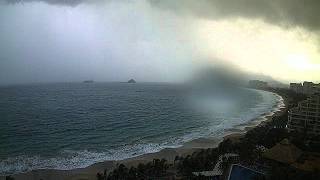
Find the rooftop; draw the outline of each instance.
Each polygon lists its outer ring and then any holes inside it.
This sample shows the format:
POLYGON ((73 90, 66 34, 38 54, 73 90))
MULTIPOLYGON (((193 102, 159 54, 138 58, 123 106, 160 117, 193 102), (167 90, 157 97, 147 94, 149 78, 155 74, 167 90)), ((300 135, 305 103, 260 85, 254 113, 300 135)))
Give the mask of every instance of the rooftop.
POLYGON ((263 155, 265 158, 277 161, 283 163, 287 164, 291 164, 295 162, 302 154, 302 152, 299 148, 294 145, 290 143, 288 139, 283 139, 282 141, 270 149, 266 151, 263 155))

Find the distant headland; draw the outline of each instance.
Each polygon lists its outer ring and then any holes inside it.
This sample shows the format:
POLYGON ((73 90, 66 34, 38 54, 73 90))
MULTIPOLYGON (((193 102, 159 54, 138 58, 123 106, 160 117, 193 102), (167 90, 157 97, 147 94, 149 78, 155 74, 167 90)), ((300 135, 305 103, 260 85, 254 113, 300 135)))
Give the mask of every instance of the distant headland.
POLYGON ((131 79, 126 83, 135 83, 137 82, 133 79, 131 79))
POLYGON ((94 81, 92 80, 87 80, 83 81, 83 83, 94 83, 94 81))

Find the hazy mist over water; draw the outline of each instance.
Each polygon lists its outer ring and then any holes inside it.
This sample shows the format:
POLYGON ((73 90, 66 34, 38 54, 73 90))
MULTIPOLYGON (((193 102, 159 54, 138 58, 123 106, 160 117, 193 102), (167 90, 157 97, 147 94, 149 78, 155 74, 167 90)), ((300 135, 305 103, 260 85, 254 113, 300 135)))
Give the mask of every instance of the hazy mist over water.
POLYGON ((48 82, 61 82, 80 81, 90 79, 98 81, 126 81, 132 77, 140 81, 181 81, 190 73, 192 53, 188 44, 184 43, 186 37, 179 37, 182 31, 189 31, 181 22, 182 18, 162 12, 153 8, 147 3, 143 1, 131 2, 114 2, 100 5, 86 4, 75 7, 63 6, 54 6, 39 2, 21 4, 5 5, 0 5, 0 19, 1 23, 0 34, 1 39, 0 48, 0 57, 1 61, 0 72, 0 83, 48 82), (161 18, 168 18, 168 21, 162 22, 161 18))

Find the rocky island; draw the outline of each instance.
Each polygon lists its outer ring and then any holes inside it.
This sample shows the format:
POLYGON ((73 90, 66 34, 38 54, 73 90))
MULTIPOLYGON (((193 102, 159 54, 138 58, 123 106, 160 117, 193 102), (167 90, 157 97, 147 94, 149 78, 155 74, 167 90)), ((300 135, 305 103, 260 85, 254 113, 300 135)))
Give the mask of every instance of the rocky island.
POLYGON ((131 79, 126 83, 135 83, 137 82, 133 79, 131 79))
POLYGON ((94 83, 94 81, 92 80, 87 80, 83 81, 83 83, 94 83))

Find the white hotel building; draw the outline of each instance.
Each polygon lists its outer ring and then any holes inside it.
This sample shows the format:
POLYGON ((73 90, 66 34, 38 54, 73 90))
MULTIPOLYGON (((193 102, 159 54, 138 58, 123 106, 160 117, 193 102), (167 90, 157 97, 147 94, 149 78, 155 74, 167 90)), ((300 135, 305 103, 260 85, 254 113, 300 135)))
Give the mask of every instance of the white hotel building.
POLYGON ((304 133, 311 136, 316 136, 320 135, 320 96, 319 94, 315 94, 310 96, 307 100, 300 102, 297 107, 290 109, 288 115, 288 129, 293 130, 304 133))
POLYGON ((308 82, 306 81, 302 83, 290 83, 290 89, 295 92, 297 93, 301 93, 307 95, 311 95, 316 93, 320 93, 320 84, 316 84, 312 82, 308 82))

